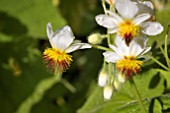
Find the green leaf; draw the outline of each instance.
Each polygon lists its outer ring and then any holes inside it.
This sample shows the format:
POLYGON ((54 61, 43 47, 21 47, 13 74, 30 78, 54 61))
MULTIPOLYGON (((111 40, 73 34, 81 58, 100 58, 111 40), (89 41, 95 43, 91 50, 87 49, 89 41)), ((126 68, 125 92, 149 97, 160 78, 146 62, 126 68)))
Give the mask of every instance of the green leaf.
MULTIPOLYGON (((134 113, 138 112, 141 113, 141 107, 136 99, 136 96, 134 95, 134 91, 131 86, 129 82, 127 81, 119 92, 114 92, 114 93, 111 100, 109 101, 104 101, 102 94, 103 94, 102 88, 100 88, 97 86, 96 85, 96 90, 92 93, 83 107, 78 110, 78 113, 126 113, 124 112, 129 113, 129 112, 134 113)), ((149 99, 160 96, 163 93, 164 89, 164 78, 162 75, 162 74, 159 69, 152 69, 135 76, 135 82, 139 91, 140 95, 141 94, 145 106, 149 111, 150 101, 149 99)))
POLYGON ((166 90, 170 90, 170 72, 162 70, 160 70, 160 71, 164 77, 166 81, 166 90))
POLYGON ((154 101, 154 106, 153 110, 154 108, 153 113, 162 113, 161 109, 162 109, 161 103, 156 99, 154 101))
MULTIPOLYGON (((30 36, 35 37, 42 38, 46 36, 46 24, 51 21, 55 29, 57 26, 57 28, 62 26, 66 24, 65 20, 64 20, 59 11, 56 7, 52 5, 51 1, 47 0, 28 0, 11 0, 5 1, 7 0, 1 0, 0 3, 0 10, 1 12, 5 12, 6 14, 11 16, 19 20, 23 25, 27 27, 27 34, 30 36)), ((12 27, 8 27, 9 30, 12 27)), ((9 26, 11 26, 10 24, 9 26)))

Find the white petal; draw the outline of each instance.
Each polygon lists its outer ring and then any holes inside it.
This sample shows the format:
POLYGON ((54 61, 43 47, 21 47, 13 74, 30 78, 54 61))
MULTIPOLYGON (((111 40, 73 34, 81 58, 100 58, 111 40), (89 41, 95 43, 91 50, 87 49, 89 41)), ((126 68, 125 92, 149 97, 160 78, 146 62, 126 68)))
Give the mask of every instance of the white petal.
POLYGON ((148 1, 143 1, 145 2, 141 2, 137 3, 138 8, 139 10, 138 9, 138 14, 148 13, 152 15, 153 17, 155 14, 154 8, 152 3, 148 1))
POLYGON ((144 1, 143 4, 149 7, 153 10, 154 10, 154 4, 153 6, 152 2, 148 1, 144 1))
POLYGON ((151 16, 150 14, 143 14, 139 15, 133 19, 135 20, 133 21, 135 25, 138 25, 143 22, 149 19, 151 16))
POLYGON ((108 52, 104 52, 103 54, 106 61, 107 62, 109 63, 110 62, 114 63, 121 59, 122 59, 117 53, 113 52, 106 51, 108 52))
POLYGON ((53 32, 51 23, 48 23, 46 26, 46 32, 49 39, 51 45, 53 45, 51 41, 52 38, 54 34, 54 32, 53 32))
POLYGON ((129 56, 129 48, 126 44, 124 39, 121 37, 117 35, 115 38, 115 42, 118 49, 119 48, 120 53, 119 51, 120 54, 121 52, 121 56, 129 56))
POLYGON ((143 57, 144 54, 148 53, 151 49, 151 47, 148 47, 144 49, 143 50, 137 57, 139 58, 143 57))
POLYGON ((121 48, 116 47, 112 45, 109 45, 110 48, 115 51, 115 53, 119 54, 118 55, 123 57, 124 55, 124 54, 121 49, 121 48))
POLYGON ((117 25, 122 22, 123 22, 123 19, 117 14, 111 11, 108 11, 107 9, 106 13, 114 18, 115 18, 116 21, 115 22, 116 26, 117 25))
POLYGON ((140 32, 139 36, 134 38, 134 42, 135 41, 143 48, 145 48, 148 40, 148 38, 145 34, 141 33, 140 32))
POLYGON ((85 49, 93 47, 89 44, 87 43, 82 43, 82 45, 80 49, 85 49))
POLYGON ((160 23, 156 22, 148 22, 146 23, 145 23, 144 27, 145 27, 143 31, 144 33, 148 35, 153 36, 160 34, 163 30, 163 27, 160 23))
POLYGON ((138 6, 137 8, 136 4, 129 0, 117 0, 116 3, 116 8, 121 16, 124 18, 130 19, 134 17, 137 13, 138 11, 138 6))
POLYGON ((65 26, 65 27, 56 31, 53 36, 51 40, 53 44, 52 46, 55 48, 62 50, 64 50, 70 46, 70 45, 73 41, 75 37, 74 37, 70 27, 69 26, 65 26))
POLYGON ((139 43, 138 43, 135 41, 133 39, 129 46, 130 47, 129 52, 130 56, 138 56, 143 50, 139 43))
POLYGON ((81 49, 91 48, 91 45, 86 43, 75 43, 71 45, 65 50, 68 54, 69 53, 72 52, 76 50, 81 49))
POLYGON ((114 28, 118 25, 116 23, 118 22, 111 16, 105 15, 101 14, 103 15, 99 15, 95 17, 97 23, 101 26, 108 28, 114 28))

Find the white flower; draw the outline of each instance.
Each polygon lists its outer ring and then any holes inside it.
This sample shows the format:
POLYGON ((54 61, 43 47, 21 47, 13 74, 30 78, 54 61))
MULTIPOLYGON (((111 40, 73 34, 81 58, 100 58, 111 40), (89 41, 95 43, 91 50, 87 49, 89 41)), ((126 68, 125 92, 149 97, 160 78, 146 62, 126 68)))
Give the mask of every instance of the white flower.
POLYGON ((48 23, 47 26, 47 35, 49 39, 50 43, 52 47, 53 48, 48 48, 43 52, 43 56, 45 63, 52 73, 53 72, 56 70, 56 66, 59 71, 64 71, 69 68, 70 64, 72 60, 72 56, 67 54, 68 53, 72 52, 78 49, 92 48, 90 47, 92 46, 86 43, 81 43, 80 41, 76 40, 74 40, 75 38, 70 27, 68 26, 63 27, 63 28, 58 30, 55 32, 53 32, 51 23, 48 23))
POLYGON ((126 76, 126 78, 132 77, 130 76, 139 72, 143 63, 143 62, 137 59, 142 58, 147 58, 143 55, 146 54, 152 48, 150 47, 145 48, 147 40, 142 38, 143 37, 136 39, 138 38, 133 39, 129 46, 126 45, 124 40, 118 36, 115 39, 116 46, 112 45, 109 45, 110 48, 113 49, 114 52, 108 51, 103 53, 103 54, 107 63, 108 62, 116 63, 117 68, 126 76))
POLYGON ((125 39, 126 44, 129 45, 129 44, 134 37, 138 37, 142 34, 144 34, 152 36, 159 34, 163 31, 163 28, 161 24, 157 22, 152 22, 148 20, 151 18, 152 14, 147 12, 146 6, 149 8, 149 3, 146 3, 144 6, 144 3, 141 3, 133 2, 129 0, 117 0, 115 6, 118 12, 118 14, 115 13, 110 11, 107 11, 107 14, 101 14, 97 16, 96 15, 96 20, 99 25, 105 27, 109 29, 109 33, 116 33, 124 39, 125 39), (142 8, 142 7, 146 9, 145 10, 141 10, 142 8))
POLYGON ((53 48, 57 49, 61 51, 66 51, 64 52, 68 53, 72 52, 78 49, 92 48, 91 47, 91 45, 86 43, 80 43, 80 41, 76 40, 74 40, 75 38, 71 29, 69 26, 66 26, 61 29, 60 29, 55 32, 53 32, 51 23, 48 23, 47 26, 47 35, 49 39, 50 43, 52 47, 53 48))

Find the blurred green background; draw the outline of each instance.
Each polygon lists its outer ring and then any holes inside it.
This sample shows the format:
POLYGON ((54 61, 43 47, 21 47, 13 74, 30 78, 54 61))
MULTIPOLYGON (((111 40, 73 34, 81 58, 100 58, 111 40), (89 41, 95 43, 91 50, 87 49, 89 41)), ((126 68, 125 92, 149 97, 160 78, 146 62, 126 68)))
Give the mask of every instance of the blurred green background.
MULTIPOLYGON (((100 31, 101 33, 105 33, 105 29, 97 25, 95 21, 95 16, 98 14, 103 13, 101 4, 100 0, 28 0, 0 0, 0 113, 15 113, 21 106, 26 99, 30 97, 36 89, 38 84, 39 84, 44 80, 50 81, 50 78, 54 76, 45 68, 42 57, 42 53, 46 47, 50 47, 50 45, 46 35, 46 23, 51 22, 54 30, 68 24, 70 25, 77 39, 87 42, 87 36, 95 32, 100 31)), ((42 97, 38 101, 31 105, 30 113, 74 113, 85 103, 87 98, 90 94, 94 92, 95 87, 97 83, 97 79, 98 73, 101 67, 102 63, 103 56, 101 51, 94 49, 90 49, 88 50, 83 50, 72 53, 74 61, 72 63, 70 69, 63 73, 62 77, 64 82, 57 82, 50 86, 43 94, 38 94, 42 97), (71 91, 66 87, 68 82, 77 90, 75 91, 71 91)), ((170 14, 170 6, 168 1, 166 5, 161 2, 157 7, 158 20, 164 25, 165 29, 167 28, 167 24, 169 24, 170 18, 168 14, 170 14)), ((165 32, 156 39, 164 41, 161 39, 165 34, 165 32)), ((155 39, 151 38, 149 45, 152 45, 155 39)), ((19 113, 26 113, 26 109, 19 113)), ((153 67, 158 67, 155 63, 153 67)), ((38 97, 32 97, 35 98, 40 98, 38 97)))

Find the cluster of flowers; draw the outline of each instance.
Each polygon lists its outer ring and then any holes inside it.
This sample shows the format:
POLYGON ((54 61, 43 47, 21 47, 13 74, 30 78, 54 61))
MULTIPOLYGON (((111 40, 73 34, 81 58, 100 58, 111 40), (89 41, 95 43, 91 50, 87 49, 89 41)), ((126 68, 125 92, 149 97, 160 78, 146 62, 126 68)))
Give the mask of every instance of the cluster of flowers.
MULTIPOLYGON (((161 24, 155 21, 154 8, 152 3, 148 1, 143 2, 139 0, 135 1, 127 0, 105 0, 110 6, 110 10, 104 9, 106 14, 101 14, 96 16, 96 21, 99 25, 104 27, 108 29, 108 34, 104 36, 109 40, 108 43, 109 48, 103 53, 104 59, 104 64, 99 74, 98 82, 99 86, 104 87, 104 99, 110 99, 114 90, 119 90, 122 83, 131 78, 140 71, 144 61, 141 58, 145 60, 148 57, 143 56, 150 51, 151 47, 146 47, 148 39, 148 36, 154 36, 161 33, 164 30, 161 24), (116 37, 114 38, 110 37, 111 35, 116 37)), ((89 44, 87 43, 82 43, 78 40, 74 40, 75 38, 69 26, 66 26, 60 29, 53 33, 52 27, 49 22, 47 25, 47 35, 51 44, 52 48, 46 48, 43 54, 44 56, 44 60, 48 67, 52 72, 57 69, 57 70, 62 72, 69 68, 70 64, 72 60, 72 56, 67 54, 79 49, 91 48, 92 47, 97 47, 97 44, 101 43, 102 38, 103 39, 102 35, 98 34, 93 34, 88 37, 89 44)))

